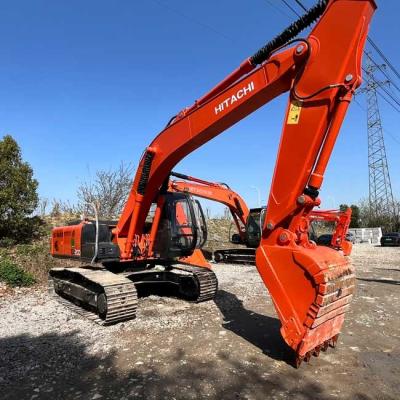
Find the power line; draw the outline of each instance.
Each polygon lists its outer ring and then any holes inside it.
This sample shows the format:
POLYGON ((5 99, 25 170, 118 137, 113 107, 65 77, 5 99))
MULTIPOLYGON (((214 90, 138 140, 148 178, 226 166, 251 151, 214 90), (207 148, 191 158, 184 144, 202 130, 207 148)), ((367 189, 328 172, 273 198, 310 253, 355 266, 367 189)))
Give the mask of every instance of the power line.
MULTIPOLYGON (((400 106, 400 101, 399 99, 395 99, 386 89, 383 85, 383 83, 376 80, 375 79, 374 84, 375 88, 377 88, 383 91, 399 106, 400 106)), ((400 110, 379 91, 377 91, 377 94, 384 99, 386 103, 387 103, 396 111, 400 113, 400 110)), ((376 65, 375 61, 373 61, 370 54, 369 53, 365 53, 368 59, 371 64, 371 68, 375 67, 376 65)), ((363 66, 362 68, 363 72, 367 74, 368 74, 368 72, 363 66)), ((384 83, 390 83, 390 81, 388 81, 384 83)), ((363 92, 366 89, 362 89, 363 92)))
POLYGON ((394 86, 400 93, 400 88, 393 82, 391 78, 387 73, 383 67, 382 69, 382 66, 377 64, 375 60, 372 59, 371 54, 370 56, 371 60, 374 66, 380 70, 385 77, 389 80, 391 85, 394 86))
POLYGON ((387 58, 376 44, 371 37, 368 37, 367 39, 369 43, 376 51, 382 58, 389 67, 398 78, 400 79, 400 74, 390 61, 387 58))
POLYGON ((274 5, 273 1, 267 0, 263 0, 268 4, 274 9, 281 14, 289 18, 290 18, 289 14, 275 4, 274 5))
POLYGON ((300 17, 302 16, 298 13, 297 12, 286 0, 281 0, 289 9, 299 17, 300 17))
POLYGON ((385 128, 384 131, 384 133, 389 135, 396 143, 400 144, 400 140, 392 133, 385 128))
POLYGON ((209 25, 198 20, 192 17, 191 16, 181 12, 181 11, 170 6, 161 1, 157 0, 152 0, 152 2, 163 8, 168 10, 191 22, 203 27, 217 35, 221 36, 221 37, 230 42, 236 42, 234 39, 228 36, 222 32, 209 25))
POLYGON ((307 9, 302 3, 300 0, 295 0, 296 3, 305 11, 307 11, 307 9))
POLYGON ((391 94, 383 85, 378 83, 379 87, 392 99, 400 108, 400 100, 396 97, 391 94))
POLYGON ((355 96, 354 95, 353 100, 362 111, 366 112, 365 106, 364 108, 358 100, 357 100, 355 96))
POLYGON ((399 109, 384 96, 381 92, 377 91, 377 94, 388 104, 396 111, 400 113, 400 109, 399 109))

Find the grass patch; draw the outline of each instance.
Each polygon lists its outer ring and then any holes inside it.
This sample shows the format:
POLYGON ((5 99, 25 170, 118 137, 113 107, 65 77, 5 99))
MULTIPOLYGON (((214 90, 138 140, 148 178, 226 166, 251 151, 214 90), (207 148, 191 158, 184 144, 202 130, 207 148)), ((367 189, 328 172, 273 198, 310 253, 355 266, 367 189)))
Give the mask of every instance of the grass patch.
POLYGON ((7 284, 13 287, 20 286, 30 286, 34 284, 35 280, 34 276, 30 273, 25 271, 20 267, 9 259, 5 258, 5 259, 0 260, 0 281, 4 281, 7 284))
POLYGON ((44 253, 49 252, 49 247, 47 243, 46 242, 47 246, 46 246, 42 243, 36 243, 32 244, 21 244, 16 246, 16 255, 19 256, 37 256, 41 254, 46 254, 44 253))

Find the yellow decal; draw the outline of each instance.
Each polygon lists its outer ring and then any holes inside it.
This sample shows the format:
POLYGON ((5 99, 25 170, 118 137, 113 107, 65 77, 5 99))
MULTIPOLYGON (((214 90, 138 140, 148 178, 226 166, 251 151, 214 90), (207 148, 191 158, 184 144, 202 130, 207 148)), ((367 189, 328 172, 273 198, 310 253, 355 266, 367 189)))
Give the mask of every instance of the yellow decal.
POLYGON ((300 115, 302 107, 302 102, 295 100, 293 100, 290 105, 290 107, 288 115, 287 124, 291 124, 290 125, 299 123, 300 115))

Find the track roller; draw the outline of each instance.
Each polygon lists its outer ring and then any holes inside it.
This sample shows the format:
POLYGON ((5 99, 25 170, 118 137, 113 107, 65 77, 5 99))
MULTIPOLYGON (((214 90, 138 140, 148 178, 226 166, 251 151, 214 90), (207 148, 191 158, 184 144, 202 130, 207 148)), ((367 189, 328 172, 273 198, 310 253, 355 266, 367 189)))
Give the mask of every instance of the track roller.
POLYGON ((85 317, 102 325, 106 325, 113 324, 135 318, 137 306, 137 295, 134 283, 122 276, 117 275, 103 268, 54 268, 49 271, 49 291, 58 300, 69 308, 85 317))

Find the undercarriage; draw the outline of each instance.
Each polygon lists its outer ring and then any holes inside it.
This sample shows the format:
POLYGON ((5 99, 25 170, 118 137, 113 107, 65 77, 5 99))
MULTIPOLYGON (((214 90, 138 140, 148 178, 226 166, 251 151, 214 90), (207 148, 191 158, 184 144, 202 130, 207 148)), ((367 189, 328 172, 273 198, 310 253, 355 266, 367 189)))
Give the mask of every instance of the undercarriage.
POLYGON ((214 261, 218 263, 231 263, 248 264, 255 265, 255 255, 256 249, 252 248, 241 248, 237 249, 228 249, 216 250, 214 253, 214 261))
POLYGON ((138 296, 150 293, 163 293, 197 303, 213 299, 216 293, 218 285, 217 279, 214 273, 209 269, 179 264, 171 266, 155 266, 150 268, 136 269, 131 271, 113 272, 101 265, 70 268, 52 268, 49 273, 49 291, 56 298, 71 309, 93 321, 102 325, 109 325, 135 318, 136 314, 138 296))

